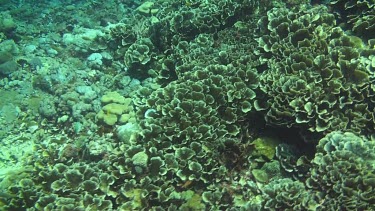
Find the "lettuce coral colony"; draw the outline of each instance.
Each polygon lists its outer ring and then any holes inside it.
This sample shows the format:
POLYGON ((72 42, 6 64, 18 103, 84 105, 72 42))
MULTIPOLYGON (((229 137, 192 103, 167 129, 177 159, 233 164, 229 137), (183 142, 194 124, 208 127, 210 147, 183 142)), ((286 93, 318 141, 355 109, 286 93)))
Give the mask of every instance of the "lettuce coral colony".
POLYGON ((255 0, 200 0, 106 1, 61 1, 1 1, 0 24, 0 123, 1 150, 0 158, 0 210, 259 210, 375 210, 375 36, 375 2, 370 0, 353 1, 255 0))

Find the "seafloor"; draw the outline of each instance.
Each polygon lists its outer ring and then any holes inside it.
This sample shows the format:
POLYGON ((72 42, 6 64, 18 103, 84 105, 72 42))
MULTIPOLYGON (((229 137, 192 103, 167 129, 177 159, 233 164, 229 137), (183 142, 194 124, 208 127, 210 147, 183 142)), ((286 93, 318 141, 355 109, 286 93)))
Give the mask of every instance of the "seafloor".
POLYGON ((375 12, 375 0, 334 0, 330 1, 280 0, 153 0, 144 2, 120 0, 0 0, 0 210, 18 211, 27 210, 55 211, 166 210, 194 211, 199 210, 294 210, 375 210, 375 12))

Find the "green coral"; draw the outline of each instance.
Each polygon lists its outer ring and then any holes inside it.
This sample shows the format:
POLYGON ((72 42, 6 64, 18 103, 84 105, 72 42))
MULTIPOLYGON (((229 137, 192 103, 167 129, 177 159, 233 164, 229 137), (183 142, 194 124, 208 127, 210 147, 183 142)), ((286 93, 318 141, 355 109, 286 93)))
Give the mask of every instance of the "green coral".
POLYGON ((130 75, 134 77, 143 79, 147 77, 150 65, 153 61, 154 57, 155 57, 154 46, 151 40, 147 38, 142 38, 131 44, 125 53, 124 58, 124 62, 127 66, 128 70, 127 70, 130 75))
POLYGON ((113 185, 114 177, 102 172, 99 168, 81 164, 73 164, 71 167, 58 162, 51 170, 45 169, 41 171, 31 179, 22 179, 19 184, 13 185, 10 191, 13 196, 6 207, 8 209, 14 209, 20 206, 33 207, 35 204, 35 208, 40 209, 46 209, 79 210, 91 209, 100 210, 112 209, 112 201, 105 199, 106 195, 110 195, 111 193, 109 186, 113 185), (81 191, 85 191, 85 195, 81 195, 81 191), (45 181, 42 183, 38 182, 40 181, 45 181))
POLYGON ((362 37, 366 39, 374 39, 375 29, 375 15, 374 17, 375 9, 375 2, 372 0, 365 0, 359 1, 351 0, 347 1, 339 0, 329 1, 329 6, 335 11, 338 16, 339 20, 344 23, 345 28, 349 29, 358 36, 362 37))
POLYGON ((349 132, 332 132, 323 137, 319 142, 315 156, 311 161, 311 165, 305 185, 302 181, 285 178, 274 178, 262 188, 263 207, 267 210, 327 210, 358 210, 356 209, 370 210, 374 209, 374 196, 373 198, 375 175, 375 171, 373 163, 375 159, 375 155, 374 151, 375 147, 373 140, 365 137, 361 137, 349 132))
MULTIPOLYGON (((160 12, 156 15, 161 21, 155 26, 160 28, 155 30, 165 35, 165 37, 154 38, 165 42, 165 39, 171 39, 176 34, 181 35, 189 40, 194 38, 198 35, 204 33, 213 33, 217 32, 223 28, 232 25, 236 20, 241 18, 241 15, 249 14, 250 10, 252 12, 258 6, 258 2, 254 1, 239 0, 221 1, 216 1, 210 0, 206 2, 189 2, 195 6, 180 7, 179 10, 173 12, 166 15, 164 10, 160 12)), ((271 3, 266 1, 264 6, 271 3)))
POLYGON ((322 209, 359 210, 357 209, 370 210, 375 209, 374 203, 375 199, 373 194, 375 190, 375 168, 373 164, 375 160, 375 145, 373 141, 363 137, 361 137, 349 132, 332 132, 319 141, 315 157, 312 161, 311 176, 307 181, 307 186, 317 191, 322 209))
MULTIPOLYGON (((100 100, 93 99, 92 105, 100 108, 97 118, 111 127, 92 124, 89 130, 67 136, 53 136, 51 131, 37 131, 38 142, 35 147, 40 155, 30 158, 31 169, 27 177, 8 185, 2 196, 1 205, 10 210, 22 208, 41 210, 244 210, 327 210, 374 209, 373 140, 342 132, 328 133, 335 130, 349 131, 366 134, 374 131, 374 41, 370 39, 366 45, 360 36, 348 35, 335 21, 334 15, 324 6, 306 6, 304 1, 286 0, 292 8, 274 8, 261 18, 268 5, 273 4, 282 6, 284 2, 266 1, 262 2, 238 0, 201 2, 194 0, 181 5, 181 1, 159 1, 152 4, 160 10, 153 14, 154 22, 134 12, 131 19, 126 13, 122 23, 110 26, 107 36, 97 38, 108 43, 107 53, 113 55, 110 72, 117 75, 110 81, 107 72, 96 72, 106 76, 99 81, 115 89, 125 87, 121 78, 127 75, 141 79, 142 88, 128 94, 132 99, 123 97, 119 92, 106 93, 100 100), (314 146, 305 144, 296 131, 304 135, 310 131, 318 135, 308 137, 316 145, 321 135, 329 134, 319 142, 315 159, 313 150, 298 150, 290 140, 282 138, 276 141, 269 134, 272 129, 281 134, 292 132, 302 149, 314 146), (73 145, 78 140, 85 140, 80 144, 73 145), (113 70, 126 70, 119 74, 113 70)), ((67 93, 61 104, 78 102, 79 94, 67 93)), ((58 112, 44 111, 43 115, 52 117, 58 112)), ((8 60, 9 54, 2 54, 0 60, 8 60)), ((104 50, 93 45, 91 50, 104 50)), ((85 118, 94 118, 92 113, 85 118)))
MULTIPOLYGON (((172 147, 175 151, 175 155, 181 168, 177 173, 181 180, 188 180, 208 181, 213 174, 219 173, 221 155, 217 153, 227 142, 239 135, 240 129, 235 123, 237 122, 251 110, 242 110, 241 104, 245 102, 251 104, 256 94, 244 82, 247 78, 242 78, 238 75, 246 76, 246 72, 235 68, 231 66, 217 65, 210 65, 204 69, 193 72, 186 73, 183 82, 169 84, 168 86, 151 94, 143 111, 147 109, 154 109, 156 118, 147 118, 141 121, 141 125, 144 129, 142 135, 144 139, 148 140, 159 150, 166 150, 171 151, 172 147), (193 144, 198 146, 191 148, 193 144)), ((247 70, 250 72, 247 76, 252 77, 251 70, 247 70)), ((256 79, 249 78, 250 82, 256 79)))
POLYGON ((304 184, 299 181, 294 181, 290 179, 281 179, 275 180, 265 185, 262 189, 263 194, 265 203, 264 204, 264 210, 288 210, 290 211, 295 210, 311 210, 313 207, 307 203, 309 200, 309 193, 306 189, 304 184))
POLYGON ((357 42, 336 26, 334 16, 326 11, 326 7, 316 7, 306 10, 292 11, 284 9, 271 9, 267 15, 259 21, 259 26, 263 31, 258 41, 261 52, 260 61, 267 61, 267 68, 261 76, 261 90, 271 97, 265 103, 261 102, 255 107, 259 110, 266 110, 266 122, 272 125, 291 127, 300 127, 309 132, 319 132, 346 129, 358 132, 367 132, 367 128, 371 131, 375 122, 371 119, 374 107, 373 103, 367 100, 374 96, 371 84, 374 79, 373 75, 360 63, 362 50, 357 48, 357 42))

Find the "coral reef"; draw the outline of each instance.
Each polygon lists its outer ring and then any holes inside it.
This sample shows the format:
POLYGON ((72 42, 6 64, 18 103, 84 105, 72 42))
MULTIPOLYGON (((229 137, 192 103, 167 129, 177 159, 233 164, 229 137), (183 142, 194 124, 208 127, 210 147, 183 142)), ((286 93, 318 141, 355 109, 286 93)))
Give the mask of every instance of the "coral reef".
POLYGON ((374 199, 373 194, 375 190, 375 169, 373 163, 375 159, 374 151, 375 147, 374 141, 366 138, 360 137, 352 133, 332 132, 319 141, 315 157, 312 161, 311 176, 306 183, 308 187, 318 191, 317 196, 322 203, 318 206, 322 209, 326 209, 330 210, 337 209, 354 210, 361 209, 370 210, 374 209, 374 199))
POLYGON ((374 210, 375 176, 375 135, 375 75, 374 2, 369 0, 353 1, 308 1, 304 0, 268 1, 241 0, 131 1, 109 1, 100 3, 96 1, 0 1, 2 8, 0 26, 0 150, 0 210, 374 210))
POLYGON ((374 93, 372 85, 374 78, 373 72, 369 70, 360 62, 366 51, 358 47, 356 43, 357 39, 347 35, 342 29, 336 26, 334 16, 327 12, 326 8, 321 6, 306 10, 298 10, 303 12, 296 12, 285 9, 273 9, 268 12, 267 16, 259 20, 259 26, 263 34, 258 40, 260 51, 260 61, 268 67, 261 76, 261 89, 270 97, 266 103, 260 102, 260 109, 267 110, 266 120, 269 124, 290 127, 303 127, 304 131, 318 132, 340 130, 348 130, 360 133, 374 130, 374 122, 372 116, 374 112, 374 105, 372 100, 374 93))
POLYGON ((344 27, 348 29, 358 36, 362 37, 366 39, 374 39, 375 27, 375 19, 374 15, 375 9, 375 2, 370 0, 358 1, 351 0, 349 1, 336 0, 328 2, 329 4, 338 16, 339 20, 343 23, 344 27))

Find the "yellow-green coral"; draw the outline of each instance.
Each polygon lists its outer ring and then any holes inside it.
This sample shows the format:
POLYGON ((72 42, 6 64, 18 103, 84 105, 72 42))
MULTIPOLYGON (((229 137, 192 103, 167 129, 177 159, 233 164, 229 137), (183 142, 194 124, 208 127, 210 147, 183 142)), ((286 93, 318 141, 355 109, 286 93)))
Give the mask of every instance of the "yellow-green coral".
POLYGON ((130 207, 122 206, 123 210, 128 211, 141 209, 144 206, 142 202, 142 190, 140 189, 134 189, 127 191, 123 194, 130 199, 132 203, 131 203, 130 207))
POLYGON ((122 96, 117 92, 110 92, 102 96, 101 101, 104 105, 100 111, 98 112, 97 116, 96 116, 99 121, 102 121, 108 125, 111 126, 116 125, 114 124, 119 123, 123 124, 129 122, 135 122, 135 114, 133 110, 133 108, 131 104, 132 103, 132 99, 130 98, 126 98, 122 96))
POLYGON ((146 1, 137 8, 136 11, 140 12, 141 14, 148 15, 152 14, 152 15, 157 13, 160 10, 156 8, 154 8, 154 2, 146 1))
POLYGON ((183 197, 186 201, 185 203, 181 205, 180 209, 184 211, 193 210, 204 210, 205 207, 203 203, 202 202, 202 197, 198 194, 190 190, 182 192, 182 199, 183 197))
POLYGON ((115 92, 109 92, 102 96, 101 101, 104 104, 113 103, 117 103, 127 105, 129 105, 131 101, 131 98, 126 98, 122 96, 122 95, 117 92, 113 91, 115 92))

